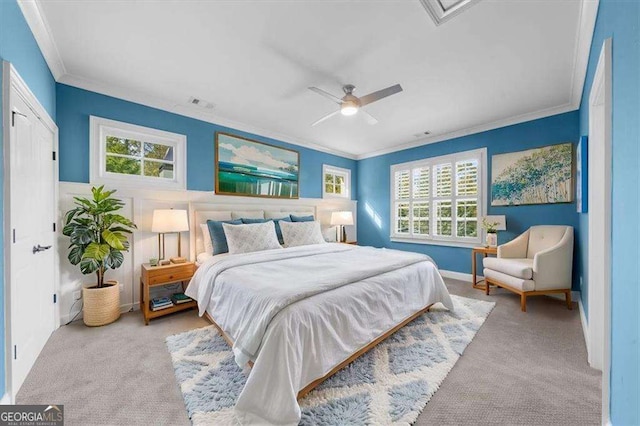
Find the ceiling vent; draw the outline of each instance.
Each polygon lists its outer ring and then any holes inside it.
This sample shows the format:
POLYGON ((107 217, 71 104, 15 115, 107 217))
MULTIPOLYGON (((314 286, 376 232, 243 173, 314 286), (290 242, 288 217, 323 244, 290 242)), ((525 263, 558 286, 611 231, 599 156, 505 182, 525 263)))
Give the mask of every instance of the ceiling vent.
POLYGON ((213 103, 204 100, 199 98, 191 97, 190 97, 188 101, 189 105, 209 110, 213 110, 215 106, 213 103))
POLYGON ((435 24, 439 25, 457 15, 479 1, 480 0, 420 0, 425 9, 432 18, 435 24))

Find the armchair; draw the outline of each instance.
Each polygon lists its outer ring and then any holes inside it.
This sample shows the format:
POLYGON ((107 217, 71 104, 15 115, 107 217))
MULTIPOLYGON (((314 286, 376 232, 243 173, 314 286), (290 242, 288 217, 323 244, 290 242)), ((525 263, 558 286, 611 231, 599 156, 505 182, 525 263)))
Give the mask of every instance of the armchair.
POLYGON ((486 294, 490 294, 490 285, 495 285, 521 295, 521 311, 526 312, 526 296, 542 295, 556 293, 564 293, 568 309, 572 309, 571 295, 572 277, 573 235, 573 228, 569 226, 550 226, 534 226, 513 240, 498 247, 497 258, 484 258, 483 263, 483 272, 486 284, 485 289, 486 294))

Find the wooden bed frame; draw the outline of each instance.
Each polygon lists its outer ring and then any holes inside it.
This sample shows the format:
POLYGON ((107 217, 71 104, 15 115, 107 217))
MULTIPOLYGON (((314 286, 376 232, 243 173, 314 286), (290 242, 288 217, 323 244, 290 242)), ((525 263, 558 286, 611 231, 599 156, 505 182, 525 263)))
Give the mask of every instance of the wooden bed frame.
MULTIPOLYGON (((323 376, 313 381, 298 392, 297 399, 299 400, 303 398, 315 388, 330 377, 340 370, 345 367, 356 359, 370 350, 404 326, 429 310, 433 305, 432 303, 416 312, 363 347, 355 352, 346 359, 337 365, 323 376)), ((233 341, 213 319, 208 312, 205 312, 204 316, 216 327, 222 336, 230 346, 233 346, 233 341)), ((249 360, 249 365, 253 367, 253 362, 249 360)))

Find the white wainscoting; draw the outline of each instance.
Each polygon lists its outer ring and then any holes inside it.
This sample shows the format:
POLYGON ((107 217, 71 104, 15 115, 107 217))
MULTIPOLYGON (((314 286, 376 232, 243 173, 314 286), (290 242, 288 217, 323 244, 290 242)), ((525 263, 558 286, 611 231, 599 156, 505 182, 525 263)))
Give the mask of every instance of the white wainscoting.
MULTIPOLYGON (((237 211, 241 205, 246 210, 257 210, 266 203, 274 205, 282 201, 282 207, 315 206, 320 221, 325 225, 329 225, 330 212, 351 210, 356 221, 356 201, 339 199, 316 199, 280 200, 249 197, 223 196, 207 191, 169 191, 134 189, 121 189, 114 195, 125 203, 122 215, 134 221, 138 227, 137 231, 132 235, 130 252, 125 253, 125 259, 121 268, 107 271, 106 278, 118 280, 121 285, 121 310, 125 312, 132 308, 138 309, 139 295, 140 265, 147 262, 158 255, 158 245, 157 234, 150 232, 153 209, 171 208, 188 210, 190 203, 216 203, 237 211)), ((80 274, 79 267, 70 264, 67 259, 69 240, 60 232, 58 238, 60 265, 60 292, 59 296, 61 324, 65 324, 81 312, 82 301, 77 301, 74 306, 74 293, 80 291, 82 285, 95 282, 94 277, 80 274)), ((73 196, 90 197, 92 184, 59 182, 59 200, 58 229, 62 230, 64 213, 73 207, 73 196)), ((166 258, 177 255, 177 235, 166 235, 166 258)), ((189 258, 190 238, 189 231, 181 234, 182 255, 189 258)), ((348 240, 357 240, 356 225, 346 227, 348 240)))

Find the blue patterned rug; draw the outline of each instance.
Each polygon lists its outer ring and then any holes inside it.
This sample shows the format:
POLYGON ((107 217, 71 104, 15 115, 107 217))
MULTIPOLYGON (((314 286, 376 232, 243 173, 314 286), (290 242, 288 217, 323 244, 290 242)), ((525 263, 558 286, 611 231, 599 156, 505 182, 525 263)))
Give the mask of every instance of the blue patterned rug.
MULTIPOLYGON (((300 401, 302 412, 301 425, 364 425, 368 424, 405 425, 413 423, 454 365, 494 307, 494 303, 460 297, 452 296, 455 308, 451 313, 438 304, 327 380, 300 401)), ((230 348, 213 325, 168 337, 166 341, 189 416, 194 425, 233 424, 233 407, 245 383, 244 373, 235 363, 230 348)))

